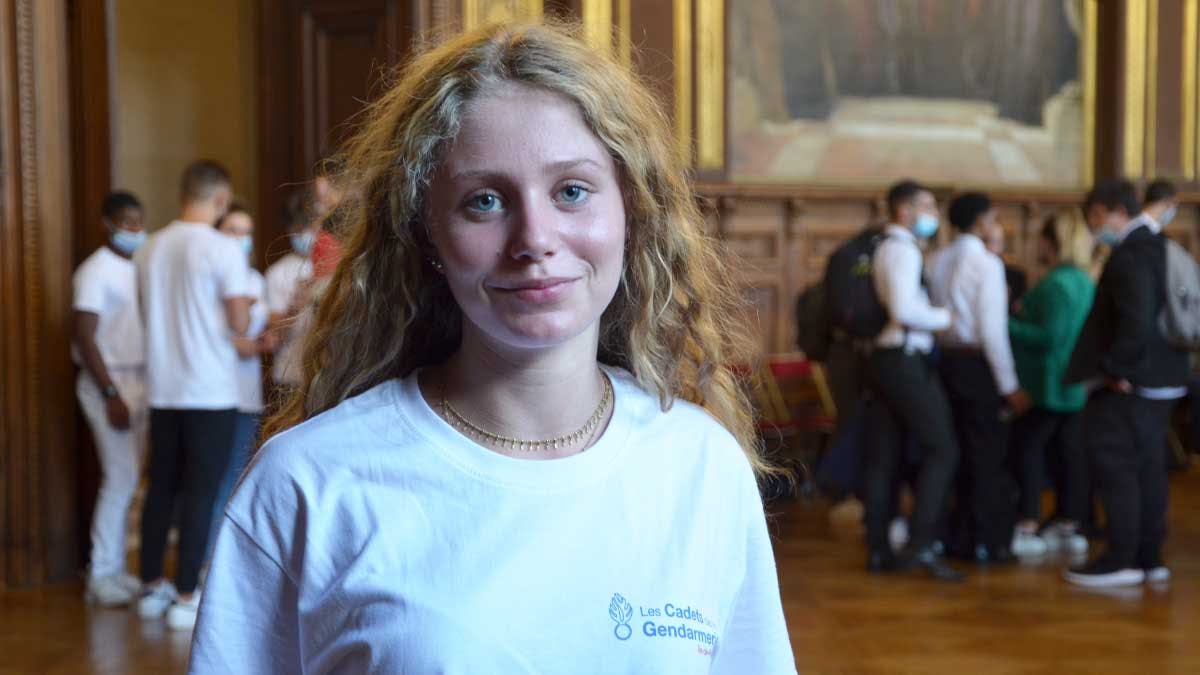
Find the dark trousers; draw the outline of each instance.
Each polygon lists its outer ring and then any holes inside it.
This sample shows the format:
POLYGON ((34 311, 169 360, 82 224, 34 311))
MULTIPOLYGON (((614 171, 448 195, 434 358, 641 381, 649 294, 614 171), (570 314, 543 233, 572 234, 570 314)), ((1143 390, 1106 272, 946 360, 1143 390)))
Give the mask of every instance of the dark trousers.
POLYGON ((1019 517, 1023 520, 1041 520, 1041 495, 1047 486, 1046 469, 1048 462, 1056 467, 1056 481, 1057 517, 1082 524, 1088 513, 1090 474, 1083 439, 1082 413, 1072 412, 1057 412, 1038 407, 1033 409, 1014 423, 1010 448, 1020 485, 1019 517))
POLYGON ((1084 412, 1086 440, 1096 487, 1108 521, 1108 556, 1113 563, 1125 567, 1134 567, 1159 560, 1166 533, 1166 513, 1168 491, 1165 446, 1170 418, 1177 401, 1150 401, 1138 396, 1102 390, 1092 395, 1084 412))
POLYGON ((148 469, 149 483, 141 520, 141 577, 147 582, 162 578, 166 545, 176 499, 180 499, 181 523, 176 581, 178 592, 185 594, 195 590, 206 547, 218 486, 230 459, 236 414, 236 410, 184 410, 150 409, 151 456, 148 469))
POLYGON ((928 364, 925 356, 899 349, 875 350, 869 361, 868 375, 871 397, 865 421, 869 430, 864 469, 864 486, 868 548, 873 551, 886 551, 888 547, 887 529, 893 514, 893 494, 903 453, 906 434, 918 444, 921 454, 921 463, 916 482, 915 502, 910 528, 912 549, 920 549, 932 544, 945 509, 948 495, 958 461, 959 450, 952 431, 949 406, 940 381, 928 364))
POLYGON ((947 350, 942 354, 940 369, 950 406, 956 438, 962 454, 955 486, 955 503, 950 520, 950 538, 956 548, 972 550, 975 544, 984 544, 992 548, 1008 548, 1015 518, 1012 496, 1015 490, 1014 481, 1008 469, 1008 441, 1009 423, 1002 418, 1005 402, 999 393, 990 366, 980 351, 947 350))

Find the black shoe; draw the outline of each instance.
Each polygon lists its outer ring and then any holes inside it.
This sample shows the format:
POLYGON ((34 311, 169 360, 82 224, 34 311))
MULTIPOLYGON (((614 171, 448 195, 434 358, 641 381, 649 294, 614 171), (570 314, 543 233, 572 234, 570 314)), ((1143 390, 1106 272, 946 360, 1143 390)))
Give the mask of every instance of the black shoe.
POLYGON ((1142 568, 1115 564, 1106 557, 1101 557, 1086 565, 1068 570, 1063 573, 1065 580, 1074 585, 1091 588, 1105 588, 1140 585, 1145 580, 1146 574, 1142 568))
POLYGON ((1169 582, 1171 578, 1171 570, 1168 568, 1160 555, 1156 555, 1151 557, 1144 557, 1139 559, 1139 567, 1143 570, 1145 577, 1144 579, 1146 583, 1159 584, 1169 582))
POLYGON ((1017 558, 1008 547, 1002 546, 988 546, 984 544, 978 544, 975 548, 973 559, 976 564, 987 566, 997 566, 1017 563, 1017 558))
POLYGON ((869 552, 867 564, 867 572, 874 574, 880 574, 900 571, 902 567, 899 560, 889 551, 873 551, 869 552))
POLYGON ((939 581, 958 582, 965 580, 965 575, 946 564, 931 548, 926 547, 910 554, 908 565, 909 569, 919 569, 924 571, 928 576, 939 581))

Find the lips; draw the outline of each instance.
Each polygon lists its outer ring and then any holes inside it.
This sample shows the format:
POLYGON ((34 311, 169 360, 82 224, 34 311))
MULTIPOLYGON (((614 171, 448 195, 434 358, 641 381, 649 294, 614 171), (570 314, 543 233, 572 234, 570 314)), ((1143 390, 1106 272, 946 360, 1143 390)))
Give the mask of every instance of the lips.
POLYGON ((493 285, 494 289, 505 295, 514 296, 523 301, 538 304, 550 302, 557 300, 565 293, 578 278, 568 277, 546 277, 542 278, 508 281, 493 285))

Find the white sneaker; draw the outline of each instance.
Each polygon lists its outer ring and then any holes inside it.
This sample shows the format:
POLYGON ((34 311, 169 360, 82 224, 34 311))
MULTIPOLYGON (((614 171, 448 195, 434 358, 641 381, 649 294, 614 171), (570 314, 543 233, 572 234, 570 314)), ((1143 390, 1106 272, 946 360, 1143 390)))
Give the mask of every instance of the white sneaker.
POLYGON ((890 524, 888 534, 889 543, 894 553, 901 550, 908 544, 910 537, 907 519, 900 517, 895 517, 890 524))
POLYGON ((94 604, 101 607, 119 607, 129 605, 137 595, 122 583, 121 575, 117 574, 89 580, 85 594, 85 601, 90 604, 94 604))
POLYGON ((118 583, 132 593, 134 597, 140 597, 144 589, 143 584, 140 578, 126 573, 122 573, 118 575, 118 583))
POLYGON ((1145 574, 1145 582, 1150 583, 1165 583, 1169 581, 1171 577, 1171 572, 1169 568, 1164 565, 1148 568, 1144 570, 1145 574))
POLYGON ((155 619, 163 617, 178 597, 177 591, 172 583, 167 580, 159 584, 149 586, 138 602, 138 615, 144 619, 155 619))
POLYGON ((1089 545, 1087 538, 1077 532, 1074 526, 1061 523, 1055 523, 1047 526, 1042 532, 1041 536, 1050 551, 1065 551, 1070 554, 1075 555, 1083 554, 1088 551, 1089 545))
POLYGON ((188 601, 178 600, 171 605, 166 614, 166 622, 169 629, 180 631, 189 631, 193 629, 196 623, 200 599, 200 591, 196 590, 188 601))
POLYGON ((1014 534, 1011 545, 1011 550, 1014 555, 1025 558, 1045 556, 1048 550, 1047 542, 1040 537, 1036 533, 1018 529, 1014 531, 1014 534))

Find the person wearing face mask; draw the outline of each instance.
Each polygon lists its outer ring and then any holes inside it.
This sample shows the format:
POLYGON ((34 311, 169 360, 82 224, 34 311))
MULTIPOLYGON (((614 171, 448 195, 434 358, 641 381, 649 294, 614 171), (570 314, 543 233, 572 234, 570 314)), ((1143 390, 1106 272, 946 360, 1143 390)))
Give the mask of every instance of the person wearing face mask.
POLYGON ((1019 417, 1031 407, 1028 395, 1020 388, 1007 329, 1009 307, 1003 260, 986 248, 984 241, 1002 230, 989 197, 973 191, 956 197, 949 206, 949 219, 959 234, 953 243, 932 257, 930 287, 934 303, 952 309, 955 321, 941 336, 940 374, 950 402, 956 434, 963 456, 957 479, 957 496, 951 518, 950 551, 983 564, 1014 561, 1009 545, 1014 515, 1008 498, 1013 481, 1006 468, 1008 425, 1005 413, 1019 417))
POLYGON ((1177 190, 1174 184, 1166 180, 1155 180, 1147 186, 1140 217, 1151 225, 1151 229, 1160 232, 1168 226, 1176 216, 1178 209, 1177 190))
POLYGON ((873 273, 876 293, 889 319, 876 339, 867 370, 871 398, 866 426, 874 431, 866 447, 864 478, 869 572, 884 572, 916 568, 940 580, 959 581, 964 576, 943 562, 934 544, 959 458, 947 397, 928 356, 934 346, 933 332, 944 330, 951 325, 951 311, 931 304, 922 280, 922 245, 938 231, 938 207, 932 192, 916 182, 903 181, 891 188, 886 199, 891 220, 873 257, 873 273), (893 494, 906 434, 920 446, 922 459, 916 485, 908 548, 900 558, 893 557, 888 542, 888 526, 892 516, 893 494))
POLYGON ((135 196, 127 192, 113 192, 103 202, 101 222, 108 241, 81 264, 73 277, 73 359, 81 367, 76 389, 81 408, 92 432, 102 475, 91 526, 91 550, 86 599, 101 606, 128 605, 141 591, 141 581, 125 572, 126 517, 136 489, 144 456, 148 418, 146 405, 144 336, 137 290, 137 273, 131 257, 145 239, 142 206, 135 196))
POLYGON ((181 184, 181 210, 177 219, 154 234, 136 254, 147 341, 147 372, 151 441, 148 488, 142 516, 141 573, 147 589, 138 603, 138 613, 143 619, 164 618, 170 629, 187 630, 194 625, 199 599, 197 585, 212 519, 213 504, 231 452, 240 396, 235 338, 245 336, 249 328, 251 299, 246 249, 234 240, 217 232, 213 226, 228 210, 232 197, 230 176, 224 167, 212 161, 198 161, 186 167, 181 184), (168 535, 177 500, 182 511, 175 584, 164 578, 164 561, 168 535))
POLYGON ((284 387, 294 387, 300 383, 299 369, 294 357, 293 348, 299 337, 297 318, 308 301, 313 275, 311 254, 319 227, 313 213, 312 196, 309 190, 298 190, 288 195, 284 212, 290 250, 269 267, 265 274, 265 304, 270 314, 268 333, 273 334, 276 344, 271 374, 274 384, 284 387))
MULTIPOLYGON (((211 552, 224 507, 238 477, 244 469, 256 441, 260 417, 264 409, 262 382, 262 357, 273 352, 274 342, 272 334, 264 330, 268 322, 269 312, 263 300, 264 278, 251 264, 248 271, 247 296, 254 300, 249 310, 250 322, 245 335, 233 338, 239 356, 238 371, 239 396, 231 453, 216 493, 206 561, 211 558, 211 552)), ((252 262, 254 222, 248 210, 241 204, 235 202, 216 224, 216 230, 233 239, 245 253, 248 260, 252 262)))
POLYGON ((1140 213, 1136 191, 1129 181, 1113 179, 1098 183, 1087 196, 1086 211, 1090 226, 1112 249, 1096 290, 1094 303, 1072 356, 1064 381, 1071 383, 1087 383, 1090 393, 1084 412, 1085 439, 1097 491, 1108 518, 1108 549, 1086 565, 1066 571, 1065 578, 1073 584, 1096 587, 1135 585, 1144 581, 1165 582, 1171 575, 1161 556, 1166 533, 1167 482, 1165 445, 1170 417, 1178 400, 1187 394, 1188 354, 1167 342, 1159 327, 1159 318, 1166 304, 1166 242, 1155 219, 1140 213))

